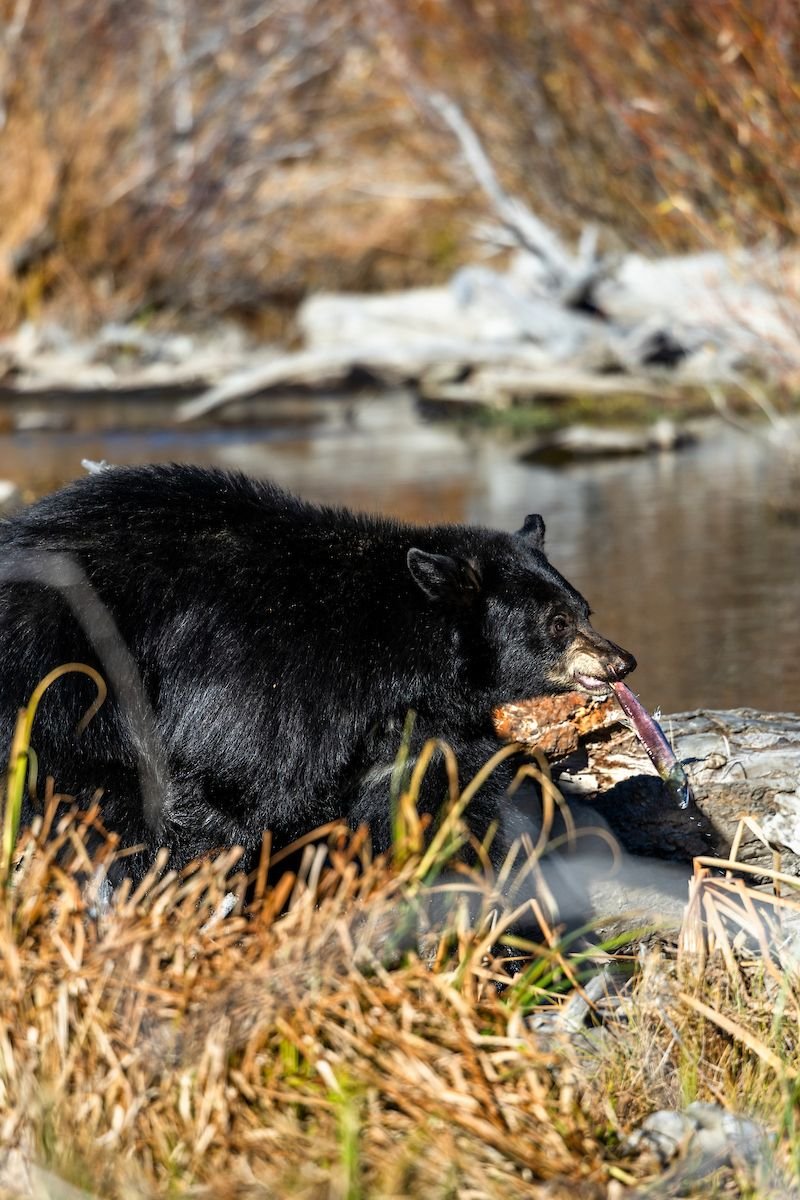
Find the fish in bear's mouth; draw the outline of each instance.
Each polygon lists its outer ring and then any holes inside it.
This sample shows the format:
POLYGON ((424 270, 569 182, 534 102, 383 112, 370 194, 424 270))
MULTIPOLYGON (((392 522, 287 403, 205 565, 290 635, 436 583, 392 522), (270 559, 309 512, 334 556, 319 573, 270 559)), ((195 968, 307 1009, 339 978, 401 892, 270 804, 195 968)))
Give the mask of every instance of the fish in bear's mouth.
POLYGON ((634 657, 612 643, 607 643, 603 648, 607 652, 598 657, 596 647, 585 644, 579 646, 570 679, 579 691, 596 698, 606 698, 613 694, 628 719, 633 730, 671 794, 681 808, 687 807, 692 799, 691 787, 682 764, 678 761, 672 748, 658 722, 644 707, 622 680, 637 666, 634 657), (603 674, 592 674, 592 668, 602 670, 603 674))
POLYGON ((608 697, 613 693, 645 751, 680 808, 688 807, 693 798, 691 788, 683 766, 676 757, 673 749, 656 719, 648 712, 634 694, 621 679, 606 680, 576 671, 573 677, 581 690, 593 696, 608 697))

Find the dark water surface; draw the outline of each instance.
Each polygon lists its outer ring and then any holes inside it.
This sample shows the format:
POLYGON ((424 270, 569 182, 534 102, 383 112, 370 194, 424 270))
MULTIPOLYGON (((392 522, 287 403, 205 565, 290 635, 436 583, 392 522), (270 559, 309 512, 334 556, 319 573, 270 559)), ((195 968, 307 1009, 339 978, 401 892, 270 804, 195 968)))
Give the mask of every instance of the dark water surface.
POLYGON ((92 431, 0 435, 0 474, 40 491, 81 473, 80 458, 104 458, 112 462, 191 461, 241 468, 254 475, 268 476, 310 498, 384 512, 417 521, 468 521, 514 529, 527 512, 540 511, 546 518, 550 558, 590 600, 597 628, 637 654, 641 667, 630 681, 647 705, 667 712, 696 707, 752 706, 767 709, 800 711, 800 524, 778 519, 774 505, 788 495, 777 450, 723 427, 710 426, 699 444, 675 454, 550 469, 520 465, 510 451, 478 434, 463 435, 448 426, 421 424, 408 397, 396 397, 312 405, 298 400, 298 420, 291 419, 291 408, 250 428, 92 431))

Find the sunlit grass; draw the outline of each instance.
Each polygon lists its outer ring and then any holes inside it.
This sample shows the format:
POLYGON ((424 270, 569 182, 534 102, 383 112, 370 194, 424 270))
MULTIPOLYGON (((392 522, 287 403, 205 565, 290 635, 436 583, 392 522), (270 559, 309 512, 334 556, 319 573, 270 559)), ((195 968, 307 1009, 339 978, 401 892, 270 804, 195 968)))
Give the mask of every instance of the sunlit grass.
MULTIPOLYGON (((563 934, 537 903, 543 943, 518 942, 527 964, 513 976, 495 948, 511 915, 497 911, 496 880, 457 861, 471 837, 465 825, 471 791, 454 791, 433 831, 415 809, 421 772, 405 765, 396 784, 395 854, 373 859, 367 835, 334 825, 307 839, 297 871, 268 874, 269 842, 252 878, 236 872, 236 849, 173 874, 163 854, 139 887, 123 884, 105 909, 96 892, 117 851, 102 832, 100 807, 64 813, 50 783, 38 827, 17 836, 0 915, 0 1184, 55 1176, 92 1195, 108 1197, 179 1195, 230 1197, 536 1196, 537 1181, 553 1196, 608 1197, 610 1188, 661 1176, 657 1163, 624 1153, 624 1137, 649 1113, 702 1099, 757 1116, 774 1138, 773 1178, 797 1179, 799 1161, 797 1044, 800 1037, 800 993, 790 926, 800 912, 795 881, 775 868, 771 893, 748 888, 730 864, 698 860, 684 926, 676 940, 635 928, 599 946, 585 944, 590 928, 563 934), (626 983, 616 1008, 602 1021, 587 987, 610 961, 626 983), (567 1013, 578 997, 587 997, 590 1018, 581 1030, 557 1020, 536 1028, 530 1019, 567 1013), (453 900, 441 927, 424 923, 432 896, 453 900), (232 892, 236 903, 221 917, 223 899, 232 892)), ((719 1173, 719 1195, 775 1196, 746 1171, 719 1173)), ((557 807, 544 760, 531 763, 545 798, 545 825, 557 807)), ((685 1195, 713 1196, 717 1181, 683 1181, 685 1195)))
POLYGON ((32 796, 36 795, 38 768, 36 753, 31 743, 33 725, 39 705, 47 689, 61 677, 70 673, 82 673, 92 679, 97 688, 97 696, 79 722, 75 733, 80 736, 106 699, 107 687, 101 675, 92 667, 85 664, 72 662, 58 666, 48 673, 35 688, 27 705, 19 710, 9 753, 3 820, 2 845, 0 849, 0 878, 5 883, 9 879, 19 827, 26 783, 32 796))

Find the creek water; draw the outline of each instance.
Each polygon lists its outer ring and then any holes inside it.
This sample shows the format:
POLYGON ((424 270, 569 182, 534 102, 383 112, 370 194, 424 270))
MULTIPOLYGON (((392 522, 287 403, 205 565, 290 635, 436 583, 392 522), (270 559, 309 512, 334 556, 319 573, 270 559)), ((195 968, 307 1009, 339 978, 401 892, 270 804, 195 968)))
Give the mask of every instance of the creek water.
POLYGON ((120 419, 122 405, 111 401, 99 412, 73 404, 69 430, 0 434, 0 477, 15 479, 34 495, 80 474, 82 457, 114 462, 185 461, 219 465, 270 478, 311 499, 345 504, 418 522, 465 521, 514 530, 531 510, 545 515, 549 558, 590 600, 597 629, 635 653, 641 665, 629 681, 647 706, 668 712, 695 708, 744 706, 800 712, 800 520, 783 519, 778 509, 788 495, 797 502, 777 448, 710 422, 695 445, 674 453, 548 468, 521 464, 514 449, 481 432, 421 421, 411 397, 396 394, 377 397, 286 399, 263 405, 249 424, 197 428, 168 426, 162 406, 135 406, 136 420, 120 419))

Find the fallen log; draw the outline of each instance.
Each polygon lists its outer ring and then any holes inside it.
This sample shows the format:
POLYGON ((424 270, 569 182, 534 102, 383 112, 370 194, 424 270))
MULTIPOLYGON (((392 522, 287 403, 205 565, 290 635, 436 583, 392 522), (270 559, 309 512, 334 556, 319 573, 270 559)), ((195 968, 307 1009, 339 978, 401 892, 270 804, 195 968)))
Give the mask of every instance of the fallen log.
POLYGON ((580 424, 572 425, 539 438, 520 452, 520 461, 531 463, 557 464, 586 459, 624 457, 656 452, 669 452, 690 444, 695 440, 693 434, 668 419, 663 419, 641 429, 606 428, 580 424))
POLYGON ((458 364, 433 367, 421 376, 418 386, 421 399, 450 404, 478 404, 490 407, 504 407, 516 401, 532 401, 539 398, 568 397, 580 395, 601 398, 628 395, 661 400, 677 399, 679 393, 668 387, 643 378, 616 373, 596 374, 564 366, 539 369, 524 369, 507 362, 499 365, 482 365, 473 369, 467 382, 457 381, 461 371, 458 364))
POLYGON ((443 362, 457 362, 463 366, 510 362, 535 371, 541 364, 541 358, 533 347, 505 341, 471 343, 457 336, 404 341, 400 339, 321 347, 278 356, 263 364, 237 372, 216 387, 178 406, 176 418, 179 423, 193 420, 233 401, 268 389, 290 385, 318 387, 344 382, 355 369, 365 371, 385 384, 394 385, 418 378, 431 366, 443 362))
MULTIPOLYGON (((665 382, 679 386, 734 386, 753 362, 779 373, 793 361, 794 327, 770 285, 753 278, 758 254, 743 251, 733 266, 721 255, 698 255, 652 264, 637 256, 602 256, 593 230, 586 230, 574 252, 520 199, 506 194, 477 135, 457 106, 445 97, 427 94, 424 99, 456 136, 466 162, 502 228, 498 244, 516 247, 506 271, 471 265, 456 272, 448 286, 375 296, 312 296, 299 309, 297 321, 305 349, 253 371, 244 371, 179 409, 178 420, 190 420, 242 396, 287 383, 318 385, 362 367, 383 382, 414 381, 424 396, 446 399, 481 397, 502 405, 510 390, 491 372, 481 377, 482 369, 502 361, 507 368, 521 367, 512 387, 515 394, 534 398, 547 384, 537 373, 632 376, 633 390, 664 389, 665 382), (450 380, 430 378, 444 363, 449 368, 450 380), (497 358, 496 345, 505 345, 505 357, 497 358), (450 385, 446 396, 435 389, 450 385)), ((569 383, 556 379, 556 389, 567 392, 569 383)))
POLYGON ((548 756, 554 778, 565 797, 591 804, 630 854, 687 863, 698 854, 726 857, 737 838, 737 862, 773 869, 779 854, 781 871, 800 877, 800 715, 741 710, 701 710, 667 716, 661 723, 689 777, 696 803, 683 811, 676 806, 613 699, 598 702, 573 694, 504 708, 496 714, 496 728, 503 737, 541 748, 548 756), (743 818, 751 818, 753 823, 740 828, 743 818))

